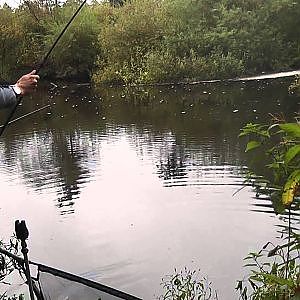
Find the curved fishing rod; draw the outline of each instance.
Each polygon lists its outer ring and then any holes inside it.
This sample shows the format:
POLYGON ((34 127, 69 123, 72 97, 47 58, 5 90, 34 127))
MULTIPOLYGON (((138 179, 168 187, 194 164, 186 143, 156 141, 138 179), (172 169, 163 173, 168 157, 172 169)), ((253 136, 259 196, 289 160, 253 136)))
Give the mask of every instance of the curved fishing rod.
MULTIPOLYGON (((80 11, 87 1, 88 0, 83 0, 83 1, 79 7, 77 9, 69 21, 59 35, 45 56, 40 64, 36 69, 36 73, 40 73, 39 72, 44 66, 47 60, 55 47, 67 29, 80 11)), ((21 102, 23 98, 23 96, 19 96, 17 102, 11 111, 6 121, 0 130, 0 138, 6 128, 9 124, 18 106, 21 102)))

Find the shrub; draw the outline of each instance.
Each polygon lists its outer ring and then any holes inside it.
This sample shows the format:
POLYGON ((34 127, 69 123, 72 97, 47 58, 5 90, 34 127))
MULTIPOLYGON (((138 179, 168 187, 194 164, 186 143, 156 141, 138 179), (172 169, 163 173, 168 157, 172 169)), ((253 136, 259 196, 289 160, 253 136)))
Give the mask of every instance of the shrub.
MULTIPOLYGON (((65 78, 79 77, 92 77, 96 84, 107 82, 130 83, 149 83, 169 81, 181 81, 224 78, 248 75, 263 71, 279 71, 300 66, 299 35, 300 3, 290 0, 246 0, 242 1, 228 0, 188 0, 184 1, 174 0, 133 0, 131 1, 112 1, 92 2, 84 7, 65 34, 49 59, 46 70, 47 75, 65 78)), ((37 64, 50 47, 79 5, 78 0, 69 0, 61 4, 37 1, 25 3, 15 10, 5 6, 0 9, 0 40, 3 46, 0 52, 1 62, 0 70, 5 77, 19 67, 37 64)))
POLYGON ((206 277, 202 277, 199 272, 195 271, 191 271, 186 268, 184 270, 179 272, 175 268, 175 274, 167 276, 162 280, 162 285, 164 289, 164 294, 158 298, 161 300, 191 300, 196 299, 201 300, 218 299, 217 292, 213 289, 211 284, 206 277))
POLYGON ((236 289, 239 293, 242 300, 295 300, 299 299, 300 293, 300 276, 299 253, 300 248, 299 235, 293 235, 293 241, 285 242, 281 245, 275 245, 269 242, 257 253, 253 252, 251 253, 244 259, 247 264, 244 266, 251 269, 249 276, 248 274, 245 279, 239 280, 236 289))
POLYGON ((251 271, 245 280, 238 281, 237 289, 240 294, 240 299, 246 300, 249 299, 256 300, 299 299, 300 295, 300 267, 299 263, 300 243, 300 235, 292 232, 291 215, 292 211, 299 211, 300 201, 300 126, 299 122, 291 123, 285 122, 284 120, 274 118, 275 123, 270 125, 252 124, 247 124, 242 130, 240 136, 246 136, 250 139, 247 144, 245 152, 255 152, 255 156, 264 161, 266 169, 271 171, 270 174, 256 174, 254 178, 254 182, 257 187, 257 195, 262 194, 269 196, 272 201, 275 212, 283 215, 287 215, 288 219, 288 224, 284 229, 282 233, 283 241, 282 245, 275 245, 269 242, 258 252, 252 252, 245 259, 247 262, 246 267, 250 267, 251 271), (257 175, 261 175, 257 181, 257 175))
MULTIPOLYGON (((62 78, 70 78, 79 77, 88 78, 91 76, 97 56, 101 50, 97 46, 97 39, 100 28, 98 21, 98 10, 93 8, 93 6, 86 5, 67 30, 51 55, 49 60, 47 72, 50 75, 62 78)), ((44 44, 45 53, 52 45, 71 17, 78 6, 76 1, 69 1, 58 10, 53 13, 53 17, 48 22, 48 32, 45 38, 45 46, 44 44)))

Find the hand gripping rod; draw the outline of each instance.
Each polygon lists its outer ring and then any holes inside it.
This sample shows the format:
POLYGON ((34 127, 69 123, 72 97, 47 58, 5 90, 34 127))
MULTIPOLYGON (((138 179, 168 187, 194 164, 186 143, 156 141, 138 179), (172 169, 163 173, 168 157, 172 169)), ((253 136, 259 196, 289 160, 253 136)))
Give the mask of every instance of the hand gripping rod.
MULTIPOLYGON (((88 0, 84 0, 81 4, 77 9, 69 21, 59 35, 47 53, 44 57, 42 61, 36 70, 37 70, 37 74, 43 68, 48 58, 55 47, 67 29, 80 11, 87 1, 88 0)), ((0 130, 0 138, 6 128, 9 124, 17 108, 21 102, 23 98, 22 96, 19 96, 17 102, 11 111, 6 121, 0 130)))

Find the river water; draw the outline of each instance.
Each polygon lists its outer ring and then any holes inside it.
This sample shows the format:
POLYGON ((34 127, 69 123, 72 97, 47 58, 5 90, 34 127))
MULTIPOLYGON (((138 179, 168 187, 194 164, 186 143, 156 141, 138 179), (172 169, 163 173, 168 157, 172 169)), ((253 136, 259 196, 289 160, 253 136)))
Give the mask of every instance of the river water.
MULTIPOLYGON (((25 98, 18 112, 19 116, 50 103, 51 107, 11 125, 0 140, 0 186, 1 190, 0 217, 1 236, 7 238, 12 234, 15 219, 25 219, 30 230, 29 255, 32 260, 75 273, 125 291, 145 299, 154 299, 162 293, 161 278, 185 267, 194 270, 201 269, 201 273, 209 278, 219 295, 219 299, 237 299, 234 289, 236 281, 244 275, 243 259, 249 251, 257 250, 267 241, 274 239, 277 235, 276 228, 280 221, 272 212, 269 202, 255 197, 255 192, 250 186, 239 191, 247 173, 247 158, 244 153, 245 141, 237 138, 240 128, 248 122, 269 122, 269 113, 276 114, 282 113, 290 121, 299 109, 299 98, 287 92, 292 79, 278 79, 265 81, 155 87, 103 87, 95 90, 87 86, 59 83, 42 85, 33 98, 25 98)), ((7 112, 2 112, 1 119, 3 124, 7 112)))

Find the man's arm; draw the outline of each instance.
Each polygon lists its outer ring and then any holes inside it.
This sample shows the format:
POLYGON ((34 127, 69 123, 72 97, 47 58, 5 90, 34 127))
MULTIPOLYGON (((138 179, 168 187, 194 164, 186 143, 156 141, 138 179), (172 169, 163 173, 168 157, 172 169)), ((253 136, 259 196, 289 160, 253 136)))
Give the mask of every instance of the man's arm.
POLYGON ((37 75, 35 70, 33 70, 33 71, 29 73, 24 75, 17 81, 15 85, 10 86, 6 87, 0 87, 0 109, 12 106, 17 103, 17 95, 23 96, 31 93, 36 89, 38 80, 39 80, 39 76, 37 75))
POLYGON ((16 94, 13 89, 12 87, 0 87, 0 109, 10 107, 16 104, 17 101, 16 94))

